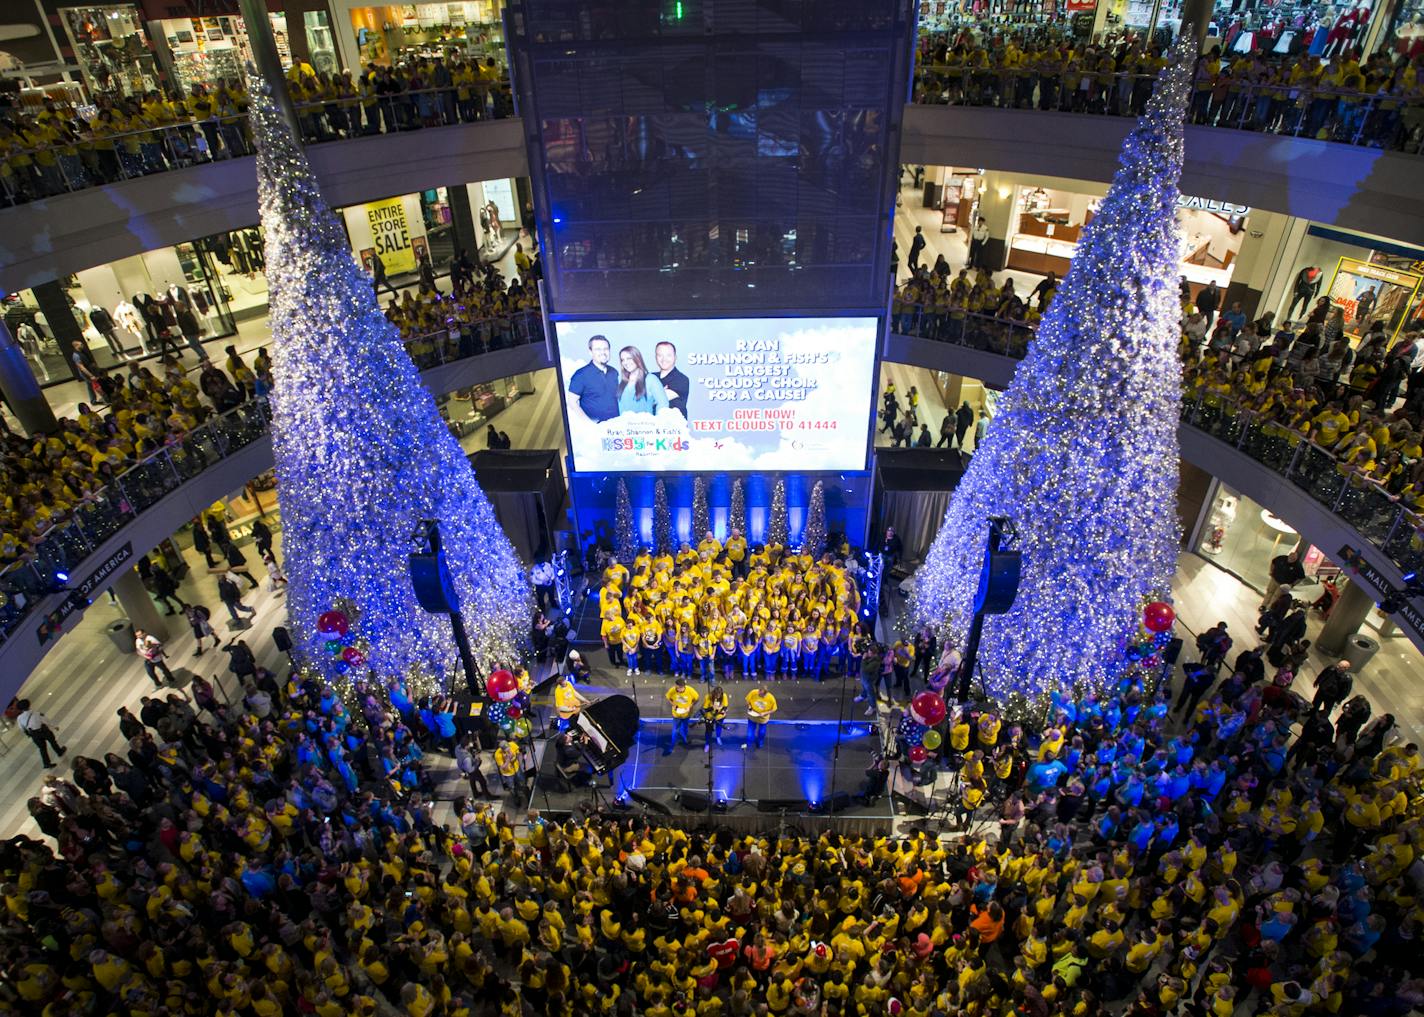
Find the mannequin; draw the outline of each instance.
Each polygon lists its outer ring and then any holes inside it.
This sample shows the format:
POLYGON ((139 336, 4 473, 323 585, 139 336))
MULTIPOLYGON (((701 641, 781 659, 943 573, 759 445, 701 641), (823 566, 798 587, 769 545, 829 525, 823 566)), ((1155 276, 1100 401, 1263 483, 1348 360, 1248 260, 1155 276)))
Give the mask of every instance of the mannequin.
POLYGON ((1319 291, 1323 275, 1323 270, 1315 266, 1308 266, 1303 268, 1298 272, 1293 285, 1293 295, 1285 316, 1287 320, 1294 319, 1294 307, 1299 303, 1303 310, 1308 310, 1319 291))
POLYGON ((126 359, 126 351, 116 335, 116 325, 111 315, 101 306, 95 305, 88 312, 89 321, 97 332, 103 337, 116 359, 126 359))
POLYGON ((145 332, 143 321, 138 311, 132 303, 121 299, 120 302, 115 306, 113 316, 118 326, 131 334, 143 344, 145 332))
POLYGON ((133 295, 132 304, 138 314, 143 326, 143 333, 148 337, 144 347, 151 353, 158 342, 157 331, 161 323, 161 312, 150 306, 153 298, 146 293, 140 292, 133 295))
POLYGON ((1335 21, 1328 34, 1322 56, 1328 59, 1347 51, 1354 46, 1356 38, 1364 33, 1368 26, 1370 18, 1370 8, 1363 0, 1354 6, 1345 10, 1335 21))
POLYGON ((1236 516, 1238 499, 1231 495, 1224 495, 1214 508, 1208 523, 1207 536, 1202 548, 1205 552, 1216 554, 1222 551, 1225 536, 1236 516))

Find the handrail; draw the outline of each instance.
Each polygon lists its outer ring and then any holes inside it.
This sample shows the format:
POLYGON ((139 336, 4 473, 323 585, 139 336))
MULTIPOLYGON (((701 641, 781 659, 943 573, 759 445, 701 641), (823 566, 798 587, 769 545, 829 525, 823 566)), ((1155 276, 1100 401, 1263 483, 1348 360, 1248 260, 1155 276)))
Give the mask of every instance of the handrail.
MULTIPOLYGON (((1314 85, 1230 80, 1221 83, 1199 77, 1195 83, 1189 118, 1191 124, 1330 141, 1343 144, 1419 153, 1424 122, 1424 97, 1406 95, 1401 92, 1367 92, 1319 88, 1314 85)), ((938 64, 918 68, 912 101, 923 104, 982 106, 1120 116, 1141 114, 1155 76, 1121 72, 1101 73, 1089 67, 1072 71, 1075 81, 1088 81, 1090 88, 1065 88, 1068 69, 972 67, 938 64)))
MULTIPOLYGON (((133 130, 92 133, 94 121, 84 125, 88 129, 71 140, 30 148, 9 148, 2 157, 13 165, 17 158, 28 156, 34 166, 33 176, 19 181, 13 175, 1 177, 0 202, 12 206, 110 183, 254 154, 245 113, 228 112, 161 123, 133 130), (113 153, 112 161, 100 158, 100 151, 113 153), (90 153, 89 161, 80 152, 90 153)), ((503 99, 502 82, 484 81, 471 84, 406 90, 380 95, 351 95, 295 104, 304 144, 313 145, 337 140, 512 117, 512 106, 503 99), (468 88, 476 98, 459 101, 457 92, 468 88)))
MULTIPOLYGON (((1377 481, 1310 440, 1307 435, 1272 420, 1231 397, 1215 394, 1203 394, 1182 401, 1182 422, 1228 444, 1295 485, 1351 527, 1407 575, 1424 567, 1424 517, 1406 506, 1377 481)), ((1037 328, 1029 323, 992 317, 961 308, 912 304, 897 300, 892 307, 892 332, 1022 359, 1037 328)))
MULTIPOLYGON (((49 529, 25 556, 0 571, 0 645, 36 609, 45 596, 56 591, 55 574, 62 571, 77 577, 90 556, 127 524, 200 473, 267 434, 271 415, 265 400, 254 398, 190 431, 123 472, 109 484, 84 498, 65 521, 49 529)), ((417 368, 423 371, 491 352, 543 342, 542 316, 537 309, 459 323, 451 321, 449 328, 404 340, 417 368)))

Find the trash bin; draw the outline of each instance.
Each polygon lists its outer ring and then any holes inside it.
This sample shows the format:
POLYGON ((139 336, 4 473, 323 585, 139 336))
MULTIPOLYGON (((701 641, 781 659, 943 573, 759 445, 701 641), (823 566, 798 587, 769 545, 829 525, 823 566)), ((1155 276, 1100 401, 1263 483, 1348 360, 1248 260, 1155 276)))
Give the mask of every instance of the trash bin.
POLYGON ((109 623, 106 627, 106 633, 120 653, 135 653, 134 641, 128 621, 116 620, 109 623))
POLYGON ((925 181, 923 188, 923 207, 929 209, 939 209, 943 190, 942 186, 932 181, 925 181))
POLYGON ((1341 656, 1351 663, 1353 673, 1358 675, 1364 666, 1380 649, 1380 643, 1370 636, 1362 633, 1357 633, 1348 638, 1341 656))

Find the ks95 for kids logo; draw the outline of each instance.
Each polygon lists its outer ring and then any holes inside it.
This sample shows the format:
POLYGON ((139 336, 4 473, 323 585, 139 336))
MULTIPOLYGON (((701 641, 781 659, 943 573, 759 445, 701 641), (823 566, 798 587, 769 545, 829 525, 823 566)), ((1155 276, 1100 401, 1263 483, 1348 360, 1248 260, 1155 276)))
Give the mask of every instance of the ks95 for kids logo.
POLYGON ((690 444, 685 438, 677 437, 623 437, 619 438, 605 437, 602 441, 602 450, 613 452, 632 452, 638 454, 680 453, 689 451, 690 444))

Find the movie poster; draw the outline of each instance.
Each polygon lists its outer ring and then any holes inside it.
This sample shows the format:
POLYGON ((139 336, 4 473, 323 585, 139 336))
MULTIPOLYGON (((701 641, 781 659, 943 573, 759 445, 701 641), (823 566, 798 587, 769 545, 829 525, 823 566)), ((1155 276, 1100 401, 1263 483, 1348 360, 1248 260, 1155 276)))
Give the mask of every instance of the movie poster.
POLYGON ((1421 279, 1419 274, 1351 258, 1341 258, 1328 292, 1332 304, 1343 309, 1346 335, 1356 339, 1362 336, 1374 321, 1383 321, 1386 333, 1393 337, 1403 324, 1421 279))
POLYGON ((582 471, 856 471, 865 469, 878 323, 875 318, 768 318, 748 319, 562 322, 556 323, 559 361, 575 470, 582 471))

